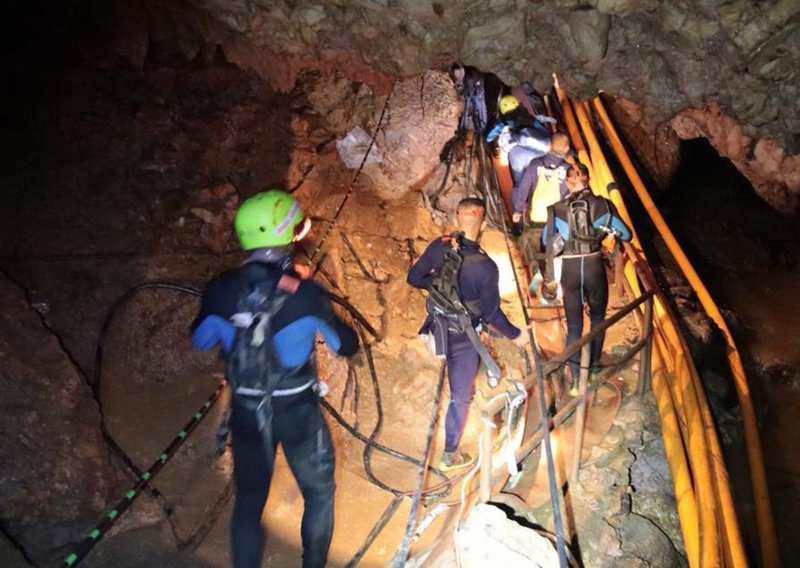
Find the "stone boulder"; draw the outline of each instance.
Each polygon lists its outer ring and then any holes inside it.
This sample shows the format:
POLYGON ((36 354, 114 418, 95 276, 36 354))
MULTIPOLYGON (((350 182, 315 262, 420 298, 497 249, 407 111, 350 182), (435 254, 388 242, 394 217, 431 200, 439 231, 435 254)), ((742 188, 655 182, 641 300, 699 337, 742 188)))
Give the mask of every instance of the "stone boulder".
POLYGON ((0 523, 33 561, 39 561, 54 549, 82 538, 87 527, 97 520, 108 501, 116 480, 108 449, 101 435, 99 409, 87 385, 61 347, 58 340, 45 326, 28 304, 23 290, 0 273, 0 389, 3 393, 0 401, 0 471, 0 523))

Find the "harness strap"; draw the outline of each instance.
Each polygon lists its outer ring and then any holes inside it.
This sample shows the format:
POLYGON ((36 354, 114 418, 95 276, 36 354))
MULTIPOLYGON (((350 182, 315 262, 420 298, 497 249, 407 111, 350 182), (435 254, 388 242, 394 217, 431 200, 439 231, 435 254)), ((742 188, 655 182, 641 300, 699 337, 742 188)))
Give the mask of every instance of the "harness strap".
POLYGON ((555 223, 555 217, 554 206, 550 205, 547 209, 547 233, 548 239, 546 245, 546 272, 545 276, 546 280, 551 281, 555 280, 554 259, 555 223))
POLYGON ((487 369, 487 376, 491 379, 499 380, 502 376, 502 372, 497 364, 481 341, 476 331, 472 326, 471 321, 468 314, 464 313, 460 313, 458 317, 460 322, 464 328, 467 336, 470 340, 487 369))

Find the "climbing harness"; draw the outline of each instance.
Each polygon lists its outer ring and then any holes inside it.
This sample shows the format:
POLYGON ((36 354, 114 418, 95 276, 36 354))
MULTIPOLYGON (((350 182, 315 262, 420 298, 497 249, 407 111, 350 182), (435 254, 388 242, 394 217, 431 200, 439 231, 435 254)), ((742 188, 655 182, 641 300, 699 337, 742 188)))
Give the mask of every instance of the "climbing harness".
POLYGON ((433 322, 433 334, 435 342, 435 351, 437 356, 444 357, 448 349, 447 344, 448 330, 466 334, 481 359, 486 366, 487 378, 492 388, 498 384, 502 376, 502 372, 494 359, 483 344, 473 323, 473 319, 480 316, 480 301, 466 302, 462 300, 459 282, 459 277, 464 266, 480 260, 487 256, 481 248, 475 253, 464 256, 460 251, 459 239, 463 236, 455 233, 449 237, 442 239, 448 243, 443 246, 443 262, 438 272, 433 278, 428 290, 429 294, 426 300, 426 309, 433 322))

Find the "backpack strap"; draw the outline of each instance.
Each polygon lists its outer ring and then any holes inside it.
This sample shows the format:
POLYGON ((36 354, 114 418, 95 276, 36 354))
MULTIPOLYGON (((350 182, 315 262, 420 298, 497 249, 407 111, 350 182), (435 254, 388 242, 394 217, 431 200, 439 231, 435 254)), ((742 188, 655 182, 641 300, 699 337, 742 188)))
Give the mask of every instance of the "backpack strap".
POLYGON ((554 205, 547 206, 547 224, 546 226, 548 238, 546 245, 546 267, 545 280, 552 281, 555 279, 554 260, 555 223, 555 216, 554 205))

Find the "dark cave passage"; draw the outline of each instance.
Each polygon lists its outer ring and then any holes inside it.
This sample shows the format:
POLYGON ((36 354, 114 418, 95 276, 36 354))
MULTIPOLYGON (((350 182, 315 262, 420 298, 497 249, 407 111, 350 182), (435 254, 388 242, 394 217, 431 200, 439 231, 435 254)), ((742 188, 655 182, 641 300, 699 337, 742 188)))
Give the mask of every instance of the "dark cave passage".
MULTIPOLYGON (((751 391, 759 410, 765 461, 783 559, 793 558, 800 554, 800 546, 790 536, 800 517, 800 437, 792 424, 800 409, 800 301, 797 294, 800 289, 800 219, 780 214, 755 193, 752 186, 727 159, 722 158, 705 138, 681 142, 680 166, 668 191, 661 196, 660 205, 673 231, 714 297, 726 313, 747 368, 751 391)), ((731 473, 747 475, 734 464, 731 473)))

